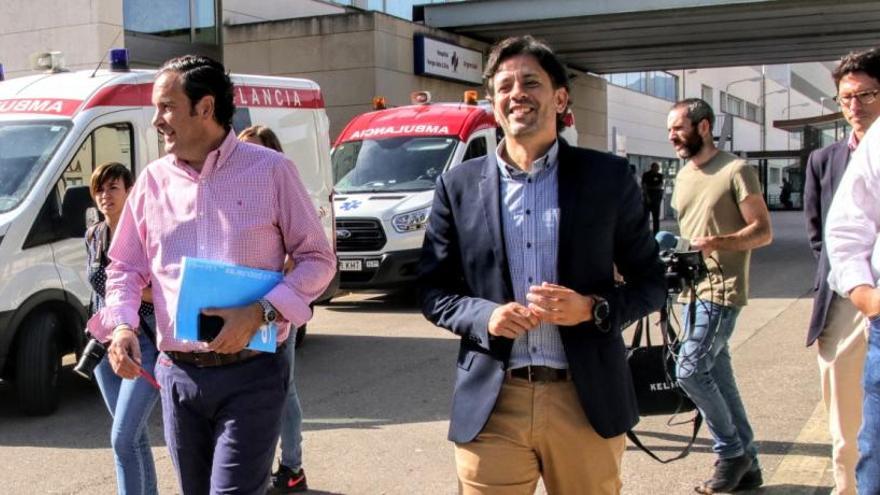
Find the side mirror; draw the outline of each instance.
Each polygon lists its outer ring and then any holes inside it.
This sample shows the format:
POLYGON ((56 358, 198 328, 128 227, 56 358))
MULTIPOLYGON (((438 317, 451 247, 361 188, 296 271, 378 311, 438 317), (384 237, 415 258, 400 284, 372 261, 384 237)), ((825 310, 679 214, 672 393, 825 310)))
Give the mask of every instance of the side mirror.
POLYGON ((89 190, 89 186, 72 186, 67 188, 62 201, 61 214, 62 225, 68 237, 84 237, 86 230, 86 214, 88 209, 95 206, 89 190))

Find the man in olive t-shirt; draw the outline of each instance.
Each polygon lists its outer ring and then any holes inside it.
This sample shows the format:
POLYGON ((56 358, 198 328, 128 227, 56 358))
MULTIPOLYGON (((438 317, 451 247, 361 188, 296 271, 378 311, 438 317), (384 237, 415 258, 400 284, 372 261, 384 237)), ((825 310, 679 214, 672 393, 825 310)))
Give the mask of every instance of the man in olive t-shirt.
MULTIPOLYGON (((710 275, 696 286, 697 303, 684 308, 682 318, 684 330, 676 366, 678 383, 699 408, 714 439, 713 450, 718 456, 712 477, 696 487, 696 492, 708 494, 755 488, 763 483, 752 431, 734 379, 728 342, 733 332, 739 311, 747 303, 749 258, 752 249, 770 244, 772 237, 769 215, 755 171, 739 158, 715 147, 712 132, 715 116, 710 106, 701 99, 688 99, 676 103, 670 111, 667 122, 669 138, 679 157, 688 161, 676 177, 672 206, 677 211, 681 236, 689 240, 692 248, 703 252, 710 275)), ((687 291, 682 297, 687 301, 690 295, 687 291)))
MULTIPOLYGON (((761 195, 760 183, 756 171, 737 156, 723 151, 719 151, 706 163, 698 168, 690 161, 681 169, 676 178, 672 206, 677 212, 681 238, 694 239, 707 236, 716 236, 739 231, 747 226, 739 207, 749 195, 761 195)), ((712 250, 707 253, 704 249, 711 275, 697 285, 697 298, 725 306, 741 307, 747 305, 749 266, 751 250, 712 250)), ((685 292, 679 302, 687 302, 689 293, 685 292)))

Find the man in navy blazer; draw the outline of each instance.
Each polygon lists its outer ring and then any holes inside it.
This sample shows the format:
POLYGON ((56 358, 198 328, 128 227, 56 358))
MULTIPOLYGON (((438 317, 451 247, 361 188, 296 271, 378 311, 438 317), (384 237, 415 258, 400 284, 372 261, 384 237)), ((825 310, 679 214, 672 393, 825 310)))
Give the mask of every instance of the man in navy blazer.
POLYGON ((829 427, 832 438, 832 456, 836 493, 843 495, 856 493, 855 467, 858 459, 857 436, 862 420, 862 371, 867 350, 866 322, 864 318, 849 299, 836 294, 830 289, 827 281, 830 269, 828 257, 823 244, 823 227, 834 194, 847 167, 850 157, 867 130, 880 114, 880 51, 875 49, 859 53, 851 53, 842 59, 832 74, 838 93, 836 99, 852 131, 848 137, 811 153, 807 162, 804 192, 804 208, 810 245, 818 263, 814 287, 814 302, 806 346, 818 343, 818 357, 823 398, 828 413, 829 427))
POLYGON ((492 48, 484 77, 495 116, 506 135, 496 150, 456 167, 439 178, 425 240, 420 268, 422 310, 428 320, 461 336, 449 434, 455 445, 456 465, 462 493, 533 493, 540 476, 550 493, 614 494, 621 492, 620 463, 625 446, 624 433, 638 422, 638 411, 621 332, 624 326, 663 305, 666 293, 664 273, 641 200, 641 192, 624 159, 596 151, 572 147, 556 135, 568 102, 567 71, 547 45, 526 36, 503 40, 492 48), (615 283, 615 268, 625 282, 615 283))

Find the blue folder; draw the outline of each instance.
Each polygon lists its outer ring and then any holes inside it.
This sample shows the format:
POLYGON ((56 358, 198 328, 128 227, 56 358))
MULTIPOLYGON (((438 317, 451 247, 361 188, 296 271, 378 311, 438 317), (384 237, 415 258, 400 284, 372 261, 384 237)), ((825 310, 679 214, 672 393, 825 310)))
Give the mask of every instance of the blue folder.
MULTIPOLYGON (((232 307, 250 304, 262 298, 276 286, 283 278, 282 273, 237 265, 223 262, 194 258, 184 257, 182 263, 181 285, 175 327, 175 339, 194 341, 198 340, 198 319, 201 309, 232 307)), ((247 349, 275 353, 276 347, 277 327, 274 323, 264 325, 259 329, 248 344, 247 349)))

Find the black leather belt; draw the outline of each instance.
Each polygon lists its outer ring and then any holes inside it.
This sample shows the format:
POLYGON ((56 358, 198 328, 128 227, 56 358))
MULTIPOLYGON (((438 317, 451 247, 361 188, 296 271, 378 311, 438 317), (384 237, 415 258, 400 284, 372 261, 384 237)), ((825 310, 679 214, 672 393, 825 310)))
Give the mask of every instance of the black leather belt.
POLYGON ((551 382, 568 381, 572 378, 568 369, 559 369, 543 366, 527 366, 514 369, 507 369, 506 376, 510 378, 517 378, 526 380, 530 382, 551 382))
MULTIPOLYGON (((232 354, 225 354, 213 352, 193 352, 165 351, 165 354, 175 362, 190 364, 201 368, 223 366, 243 362, 265 353, 248 349, 243 350, 232 354)), ((286 342, 276 347, 276 353, 281 352, 285 349, 286 342)))

